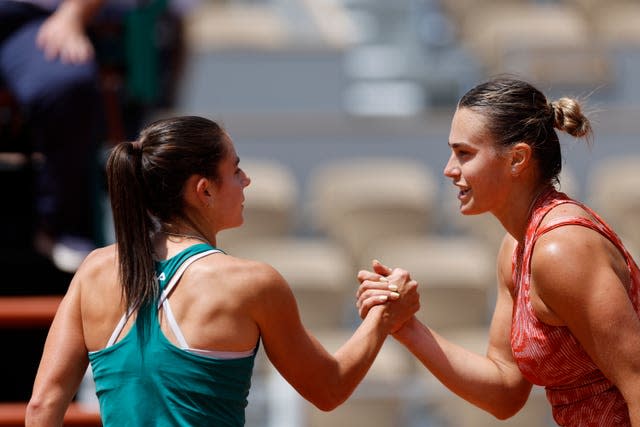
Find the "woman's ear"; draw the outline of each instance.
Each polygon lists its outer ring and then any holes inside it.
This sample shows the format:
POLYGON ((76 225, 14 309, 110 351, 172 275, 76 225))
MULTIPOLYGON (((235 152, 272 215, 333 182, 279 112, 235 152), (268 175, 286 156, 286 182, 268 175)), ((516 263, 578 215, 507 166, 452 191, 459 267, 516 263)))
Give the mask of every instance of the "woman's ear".
POLYGON ((200 202, 208 207, 213 204, 213 199, 214 189, 212 183, 209 179, 199 176, 195 184, 195 192, 197 197, 200 202))
POLYGON ((185 184, 184 191, 184 196, 186 203, 194 207, 210 206, 213 202, 213 187, 211 181, 199 175, 191 175, 185 184))
POLYGON ((532 156, 532 149, 530 145, 522 142, 512 145, 511 154, 511 174, 514 176, 518 176, 528 168, 531 162, 532 156))

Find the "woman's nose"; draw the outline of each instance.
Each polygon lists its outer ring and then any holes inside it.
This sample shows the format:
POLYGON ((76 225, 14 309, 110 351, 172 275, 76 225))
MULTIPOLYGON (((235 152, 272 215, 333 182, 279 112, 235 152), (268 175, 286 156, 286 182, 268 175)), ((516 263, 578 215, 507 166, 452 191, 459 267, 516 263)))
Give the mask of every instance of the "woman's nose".
POLYGON ((453 177, 457 176, 461 173, 460 172, 459 166, 452 155, 449 159, 445 167, 443 172, 445 176, 450 178, 453 177))

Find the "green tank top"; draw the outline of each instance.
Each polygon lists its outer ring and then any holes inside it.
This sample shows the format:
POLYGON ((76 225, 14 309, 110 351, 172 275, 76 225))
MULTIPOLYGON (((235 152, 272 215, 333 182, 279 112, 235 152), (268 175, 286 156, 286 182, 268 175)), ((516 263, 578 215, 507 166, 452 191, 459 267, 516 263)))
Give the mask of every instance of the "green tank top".
MULTIPOLYGON (((191 353, 176 346, 167 339, 160 328, 156 306, 141 309, 132 328, 122 340, 101 350, 88 353, 92 368, 104 427, 172 426, 243 426, 254 361, 258 346, 251 356, 231 359, 218 359, 191 353)), ((175 274, 181 275, 180 267, 185 268, 196 257, 200 257, 220 251, 207 244, 199 244, 188 248, 166 261, 157 262, 156 270, 162 292, 175 274)), ((111 341, 118 336, 115 331, 111 341)))

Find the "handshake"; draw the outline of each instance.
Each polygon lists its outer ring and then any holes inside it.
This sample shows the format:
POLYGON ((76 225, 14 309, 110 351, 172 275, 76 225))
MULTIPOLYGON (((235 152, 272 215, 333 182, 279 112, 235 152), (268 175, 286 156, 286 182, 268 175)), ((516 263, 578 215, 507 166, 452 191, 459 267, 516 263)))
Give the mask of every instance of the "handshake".
POLYGON ((391 269, 375 259, 372 263, 373 271, 361 270, 357 275, 360 285, 356 294, 357 300, 356 304, 360 316, 363 320, 372 309, 382 310, 385 325, 389 326, 389 333, 395 333, 409 320, 413 318, 420 307, 418 288, 418 283, 410 277, 409 272, 400 268, 391 269))

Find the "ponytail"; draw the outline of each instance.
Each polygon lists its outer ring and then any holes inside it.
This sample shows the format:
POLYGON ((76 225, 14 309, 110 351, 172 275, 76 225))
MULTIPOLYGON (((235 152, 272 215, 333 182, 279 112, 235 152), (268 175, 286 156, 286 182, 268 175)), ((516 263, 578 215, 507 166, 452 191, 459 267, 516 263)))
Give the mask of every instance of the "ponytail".
POLYGON ((153 230, 153 224, 148 212, 143 180, 141 174, 141 167, 143 147, 140 141, 134 142, 122 142, 115 147, 110 154, 107 163, 107 180, 115 231, 119 278, 122 285, 122 293, 126 306, 133 311, 145 304, 154 300, 158 293, 158 287, 156 282, 151 237, 153 230))

